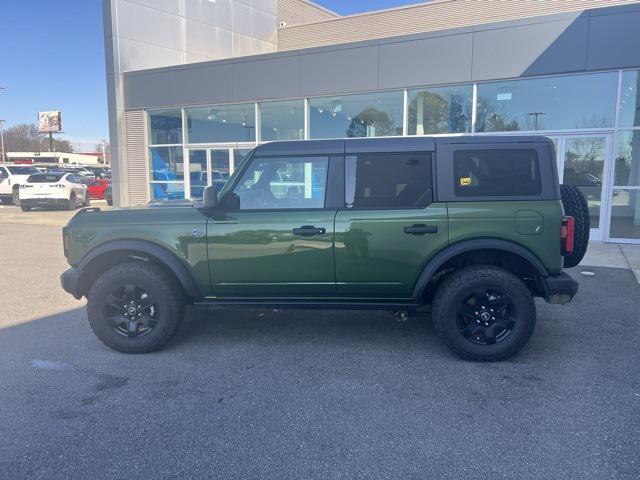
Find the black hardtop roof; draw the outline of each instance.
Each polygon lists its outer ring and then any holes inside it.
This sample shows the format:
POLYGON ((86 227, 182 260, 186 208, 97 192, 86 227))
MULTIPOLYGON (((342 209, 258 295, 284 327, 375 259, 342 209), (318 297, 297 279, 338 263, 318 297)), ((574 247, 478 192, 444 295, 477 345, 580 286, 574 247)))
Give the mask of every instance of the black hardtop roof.
POLYGON ((276 141, 259 145, 256 149, 256 155, 263 156, 294 155, 318 155, 345 154, 395 152, 416 152, 435 151, 437 145, 463 144, 467 145, 471 144, 508 143, 551 143, 550 138, 539 135, 505 135, 501 136, 493 135, 465 135, 463 136, 443 136, 439 137, 427 136, 404 137, 364 138, 317 140, 276 141))

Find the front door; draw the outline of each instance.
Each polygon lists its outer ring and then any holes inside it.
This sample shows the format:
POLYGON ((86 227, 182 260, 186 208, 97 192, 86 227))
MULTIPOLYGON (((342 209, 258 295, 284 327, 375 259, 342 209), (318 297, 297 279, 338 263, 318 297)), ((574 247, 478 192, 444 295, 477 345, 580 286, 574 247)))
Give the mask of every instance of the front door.
POLYGON ((334 226, 335 208, 325 208, 329 162, 329 156, 310 156, 306 157, 256 157, 252 159, 233 188, 220 199, 220 207, 209 221, 207 230, 209 262, 214 292, 217 298, 322 297, 335 297, 334 226))
POLYGON ((560 183, 577 186, 582 192, 587 200, 589 209, 591 228, 590 239, 595 240, 604 240, 603 230, 604 216, 610 194, 609 184, 605 179, 609 178, 611 138, 610 134, 583 134, 563 136, 558 147, 558 161, 560 172, 560 183))

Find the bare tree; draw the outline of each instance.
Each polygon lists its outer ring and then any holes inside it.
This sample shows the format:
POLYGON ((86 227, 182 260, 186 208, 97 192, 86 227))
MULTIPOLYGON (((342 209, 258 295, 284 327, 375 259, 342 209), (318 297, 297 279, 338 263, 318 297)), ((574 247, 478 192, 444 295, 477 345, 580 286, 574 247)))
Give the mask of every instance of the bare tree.
MULTIPOLYGON (((48 138, 45 134, 39 132, 35 124, 19 124, 5 130, 4 137, 6 152, 14 152, 18 151, 27 152, 33 152, 48 151, 49 147, 48 138)), ((54 151, 71 153, 73 151, 70 142, 66 140, 53 139, 53 147, 54 151)))

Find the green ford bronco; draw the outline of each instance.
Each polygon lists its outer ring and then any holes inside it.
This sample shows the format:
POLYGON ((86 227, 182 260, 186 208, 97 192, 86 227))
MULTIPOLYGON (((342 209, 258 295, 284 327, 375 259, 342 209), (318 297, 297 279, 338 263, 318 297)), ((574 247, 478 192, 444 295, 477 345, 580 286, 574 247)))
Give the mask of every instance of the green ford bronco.
POLYGON ((221 190, 208 186, 199 202, 102 212, 96 208, 83 209, 63 228, 64 252, 71 268, 61 275, 62 288, 77 298, 88 297, 88 321, 99 339, 114 350, 131 353, 149 352, 163 347, 178 331, 187 305, 207 309, 217 306, 389 310, 404 318, 409 311, 430 310, 437 329, 450 349, 465 358, 477 360, 504 360, 524 346, 534 330, 536 315, 534 296, 555 304, 567 304, 577 292, 577 283, 561 269, 578 264, 585 252, 590 231, 587 204, 577 188, 559 185, 554 146, 548 138, 533 136, 461 136, 276 142, 260 145, 248 154, 221 190))

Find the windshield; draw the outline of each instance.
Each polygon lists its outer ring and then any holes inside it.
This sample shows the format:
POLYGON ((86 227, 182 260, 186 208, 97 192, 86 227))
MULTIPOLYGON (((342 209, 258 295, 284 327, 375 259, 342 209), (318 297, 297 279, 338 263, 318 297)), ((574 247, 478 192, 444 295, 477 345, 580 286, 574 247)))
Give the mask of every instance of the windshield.
POLYGON ((11 174, 22 175, 31 175, 40 173, 39 170, 34 167, 28 166, 9 166, 6 168, 8 168, 11 174))
POLYGON ((27 182, 32 183, 58 183, 64 174, 36 174, 30 176, 27 180, 27 182))

